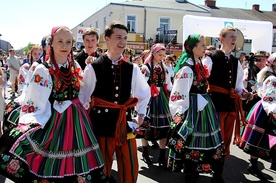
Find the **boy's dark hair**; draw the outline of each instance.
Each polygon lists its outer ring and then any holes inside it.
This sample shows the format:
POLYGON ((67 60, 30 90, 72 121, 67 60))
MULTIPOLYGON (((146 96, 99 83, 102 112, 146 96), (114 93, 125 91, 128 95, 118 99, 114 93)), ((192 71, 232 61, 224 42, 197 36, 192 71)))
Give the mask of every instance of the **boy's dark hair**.
POLYGON ((115 21, 113 22, 105 28, 105 37, 110 37, 112 35, 114 27, 115 28, 122 29, 126 31, 128 34, 128 29, 125 25, 115 21))
POLYGON ((90 28, 86 28, 83 32, 82 35, 83 41, 85 36, 86 35, 96 35, 97 40, 99 40, 99 34, 97 29, 92 27, 88 27, 90 28))

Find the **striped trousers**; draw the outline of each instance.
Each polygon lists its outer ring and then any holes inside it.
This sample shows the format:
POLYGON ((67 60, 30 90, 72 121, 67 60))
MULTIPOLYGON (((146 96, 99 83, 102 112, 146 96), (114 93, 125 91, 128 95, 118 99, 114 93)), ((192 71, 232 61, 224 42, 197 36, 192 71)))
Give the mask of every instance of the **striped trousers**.
POLYGON ((138 176, 138 170, 139 166, 138 164, 137 149, 136 140, 135 138, 126 140, 122 145, 123 146, 118 146, 114 145, 116 144, 115 138, 103 137, 98 137, 98 141, 104 160, 104 172, 109 178, 111 175, 112 169, 113 157, 114 151, 116 154, 120 183, 136 183, 138 176))
POLYGON ((230 153, 230 146, 232 138, 234 127, 235 122, 236 118, 236 112, 217 112, 220 123, 220 125, 222 136, 225 146, 225 150, 226 154, 225 159, 229 157, 230 153))

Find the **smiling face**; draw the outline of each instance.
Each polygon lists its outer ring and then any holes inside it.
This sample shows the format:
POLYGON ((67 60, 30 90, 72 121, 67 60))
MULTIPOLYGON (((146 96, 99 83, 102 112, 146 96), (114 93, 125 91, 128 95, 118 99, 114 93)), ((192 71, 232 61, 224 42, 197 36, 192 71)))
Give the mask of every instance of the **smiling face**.
POLYGON ((54 53, 54 57, 55 57, 57 62, 59 63, 62 62, 61 64, 65 63, 66 59, 67 61, 68 54, 70 54, 72 47, 73 38, 72 34, 69 30, 62 28, 55 33, 55 34, 53 38, 51 46, 52 46, 54 53))
POLYGON ((127 34, 126 30, 117 28, 113 28, 113 33, 109 36, 111 37, 106 36, 105 38, 108 46, 108 53, 112 54, 113 55, 117 55, 117 56, 122 54, 127 44, 127 34))

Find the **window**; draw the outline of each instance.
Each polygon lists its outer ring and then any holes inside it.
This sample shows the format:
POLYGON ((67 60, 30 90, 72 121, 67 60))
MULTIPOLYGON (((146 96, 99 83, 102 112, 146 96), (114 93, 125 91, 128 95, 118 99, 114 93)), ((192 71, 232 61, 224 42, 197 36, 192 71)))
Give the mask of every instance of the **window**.
POLYGON ((167 43, 170 41, 170 36, 169 36, 166 34, 163 33, 167 30, 170 30, 170 18, 162 17, 160 19, 159 28, 161 28, 160 31, 159 35, 160 35, 159 39, 164 42, 167 43))
POLYGON ((276 33, 274 33, 273 36, 273 46, 276 46, 276 33))
POLYGON ((95 26, 95 28, 99 28, 98 23, 98 21, 96 21, 95 26))
POLYGON ((127 24, 126 22, 129 32, 136 32, 136 16, 134 15, 127 15, 127 19, 126 17, 127 22, 127 24))
POLYGON ((106 20, 106 17, 103 17, 103 29, 104 31, 107 23, 106 20))

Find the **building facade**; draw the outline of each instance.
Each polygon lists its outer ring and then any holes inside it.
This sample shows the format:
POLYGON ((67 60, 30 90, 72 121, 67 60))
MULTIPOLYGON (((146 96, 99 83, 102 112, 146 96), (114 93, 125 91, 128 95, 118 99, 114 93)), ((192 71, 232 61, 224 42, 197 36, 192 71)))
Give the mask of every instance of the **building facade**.
MULTIPOLYGON (((272 10, 271 12, 263 12, 256 9, 248 10, 232 8, 222 8, 216 7, 216 0, 205 0, 205 6, 196 5, 185 0, 138 0, 128 1, 120 3, 110 3, 92 15, 75 27, 72 30, 76 37, 80 28, 90 27, 94 27, 98 29, 100 34, 99 47, 106 49, 106 44, 103 36, 105 27, 113 21, 115 20, 125 24, 129 27, 128 43, 128 47, 135 50, 136 54, 140 54, 144 49, 148 49, 153 43, 164 43, 167 49, 167 53, 173 53, 180 56, 183 48, 182 45, 184 40, 183 35, 183 16, 188 15, 240 19, 263 21, 270 21, 273 23, 274 35, 274 40, 272 44, 273 48, 272 47, 273 52, 276 51, 276 12, 272 10)), ((246 40, 243 49, 246 52, 250 53, 250 40, 246 40)), ((207 45, 212 44, 215 39, 207 38, 207 45)))

